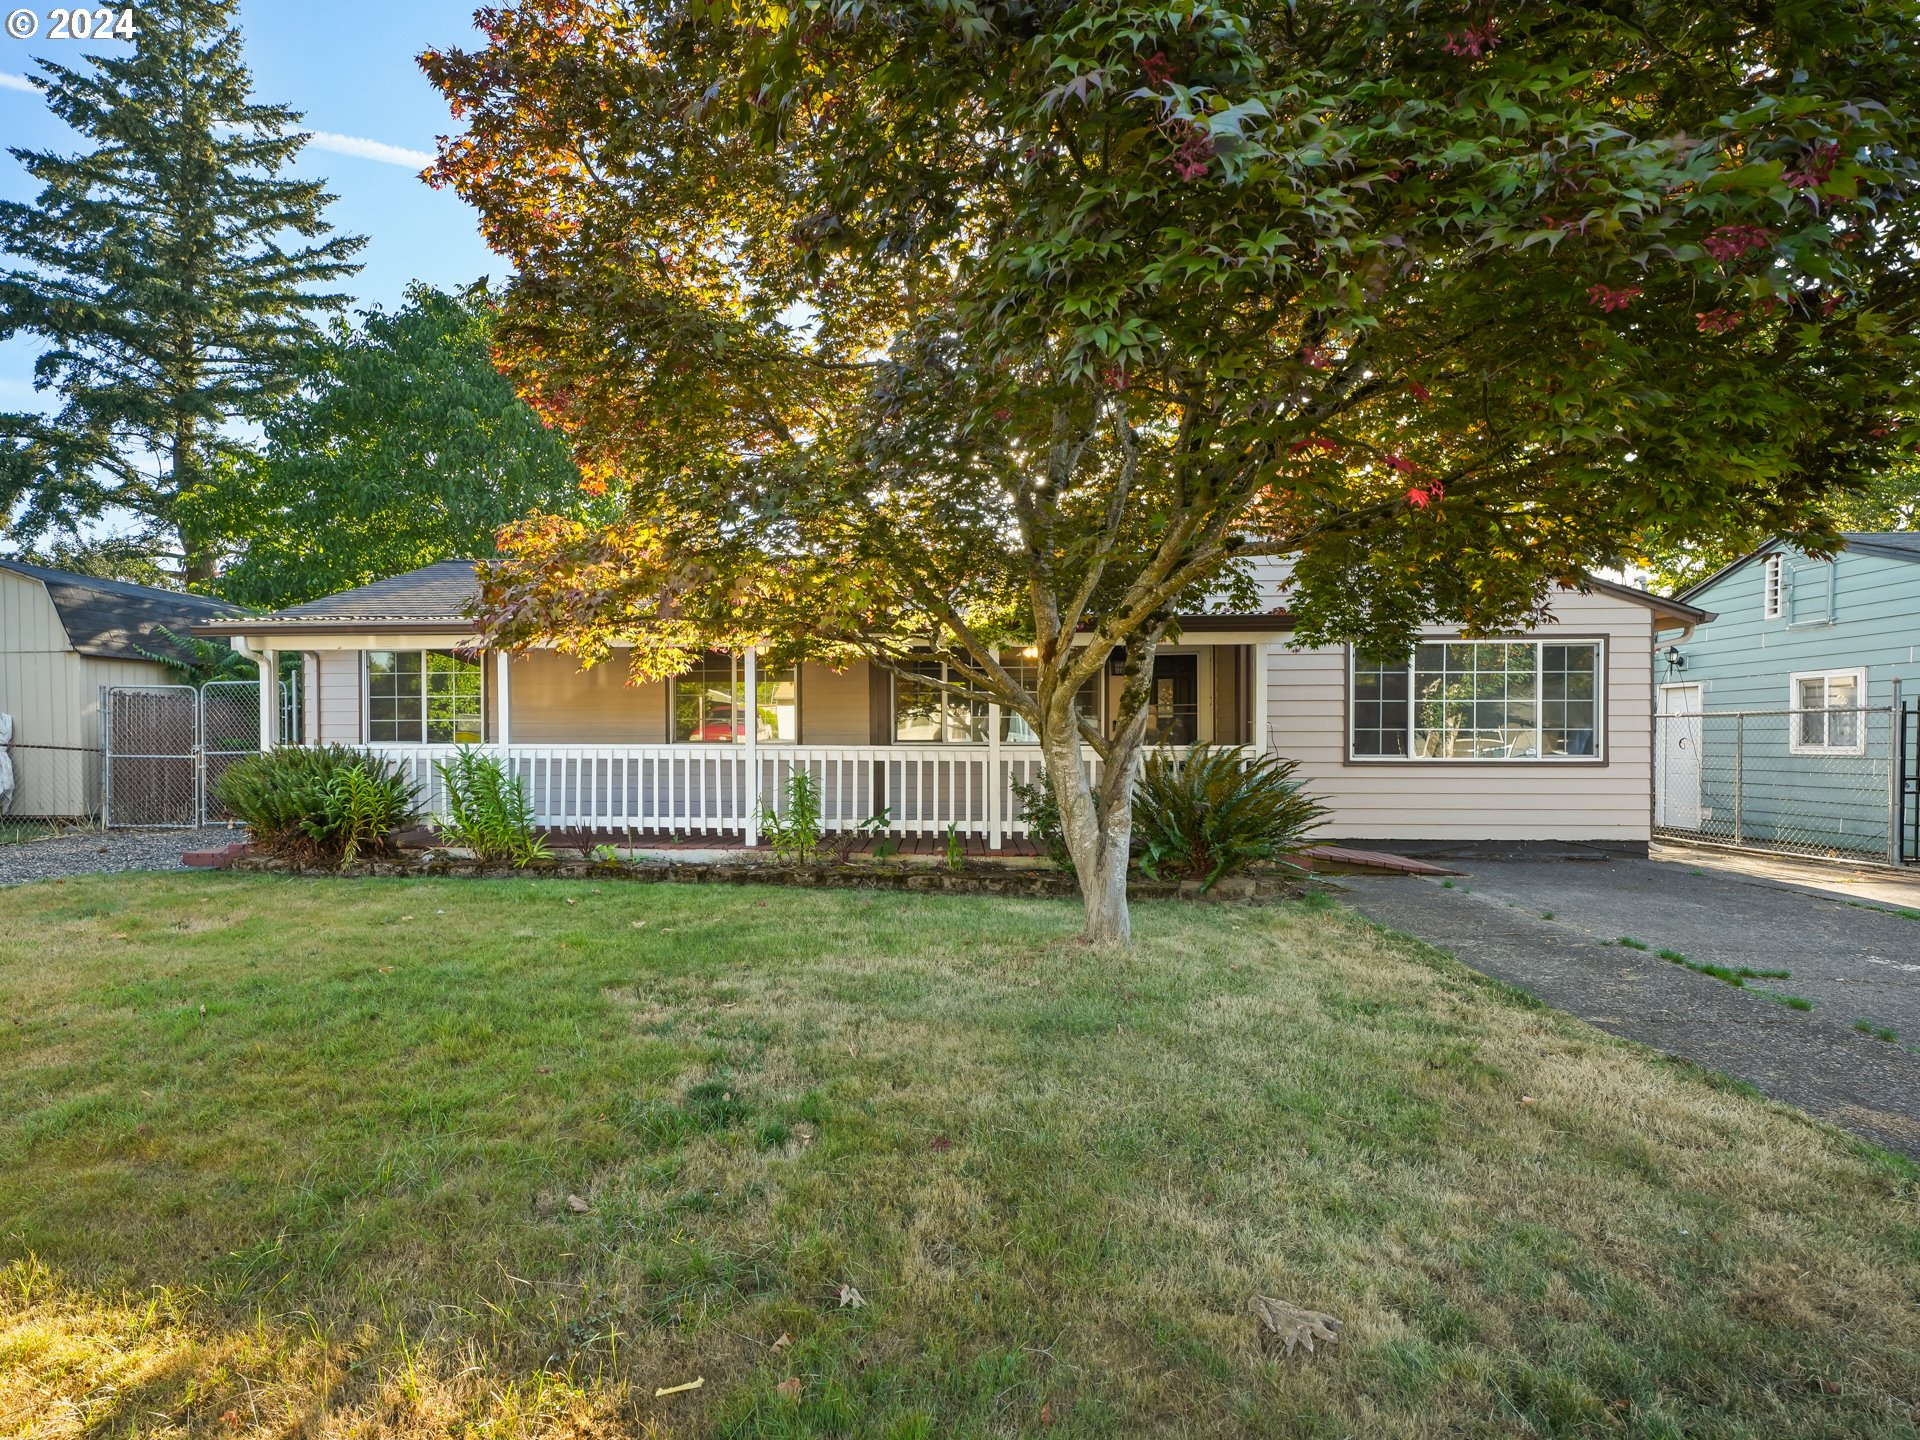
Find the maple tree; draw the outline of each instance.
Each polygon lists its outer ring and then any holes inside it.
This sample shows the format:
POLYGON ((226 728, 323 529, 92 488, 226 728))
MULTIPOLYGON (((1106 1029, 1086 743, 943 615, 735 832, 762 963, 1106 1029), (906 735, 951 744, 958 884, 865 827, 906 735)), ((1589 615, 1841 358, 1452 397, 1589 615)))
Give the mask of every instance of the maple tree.
POLYGON ((484 46, 421 57, 459 122, 433 173, 477 207, 487 240, 517 266, 497 335, 498 358, 621 511, 608 525, 535 515, 511 530, 484 583, 485 625, 497 644, 553 643, 595 662, 625 641, 638 674, 669 674, 707 644, 889 665, 931 654, 1039 733, 1095 941, 1127 938, 1128 799, 1147 722, 1152 656, 1188 613, 1247 604, 1250 561, 1292 555, 1298 639, 1393 648, 1440 616, 1489 632, 1537 617, 1550 586, 1642 548, 1754 525, 1830 542, 1826 502, 1897 455, 1913 412, 1916 7, 1868 0, 1840 5, 1237 3, 525 0, 481 13, 484 46), (1127 680, 1109 729, 1094 729, 1072 698, 1120 650, 1127 680), (1007 646, 1032 649, 1037 678, 1001 664, 1007 646))

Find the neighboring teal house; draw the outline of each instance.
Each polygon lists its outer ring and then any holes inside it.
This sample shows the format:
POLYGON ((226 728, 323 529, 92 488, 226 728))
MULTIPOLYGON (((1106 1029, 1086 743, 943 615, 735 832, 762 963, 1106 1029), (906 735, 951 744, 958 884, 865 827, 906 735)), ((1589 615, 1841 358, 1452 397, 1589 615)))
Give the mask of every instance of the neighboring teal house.
POLYGON ((1716 615, 1684 639, 1657 651, 1656 831, 1683 838, 1853 859, 1920 859, 1920 733, 1920 533, 1848 534, 1845 547, 1831 561, 1810 557, 1779 541, 1761 548, 1677 597, 1716 615))

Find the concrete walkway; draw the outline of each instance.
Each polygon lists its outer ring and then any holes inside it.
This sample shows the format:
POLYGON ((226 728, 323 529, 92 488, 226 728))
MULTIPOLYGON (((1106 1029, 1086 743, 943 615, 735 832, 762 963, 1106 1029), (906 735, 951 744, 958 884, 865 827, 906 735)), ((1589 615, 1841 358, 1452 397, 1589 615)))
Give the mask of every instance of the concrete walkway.
POLYGON ((1450 884, 1435 879, 1354 877, 1340 881, 1360 913, 1454 953, 1463 962, 1602 1027, 1739 1079, 1885 1146, 1920 1159, 1920 917, 1920 893, 1912 910, 1900 903, 1910 879, 1881 875, 1870 900, 1832 887, 1820 874, 1752 874, 1689 851, 1649 860, 1521 861, 1449 860, 1468 873, 1450 884), (1741 989, 1658 957, 1661 949, 1718 966, 1791 971, 1786 978, 1752 979, 1741 989), (1757 990, 1809 999, 1812 1012, 1790 1009, 1757 990), (1855 1032, 1856 1020, 1897 1034, 1891 1042, 1855 1032), (1624 937, 1648 946, 1644 951, 1617 943, 1624 937))

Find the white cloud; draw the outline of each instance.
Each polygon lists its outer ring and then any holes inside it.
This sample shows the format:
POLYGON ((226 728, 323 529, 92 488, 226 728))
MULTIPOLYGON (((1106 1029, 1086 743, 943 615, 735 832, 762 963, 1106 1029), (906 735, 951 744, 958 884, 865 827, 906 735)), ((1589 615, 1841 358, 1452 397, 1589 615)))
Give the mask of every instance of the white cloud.
POLYGON ((37 95, 40 93, 25 76, 0 71, 0 89, 10 89, 37 95))
POLYGON ((310 143, 315 149, 418 170, 434 162, 435 156, 429 152, 401 147, 365 138, 323 131, 311 132, 310 143))

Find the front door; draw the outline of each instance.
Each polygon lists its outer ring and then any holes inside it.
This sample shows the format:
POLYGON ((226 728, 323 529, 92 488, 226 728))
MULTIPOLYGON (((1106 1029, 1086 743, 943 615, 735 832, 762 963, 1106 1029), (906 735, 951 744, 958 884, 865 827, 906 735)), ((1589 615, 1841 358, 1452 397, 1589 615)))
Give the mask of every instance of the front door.
POLYGON ((1660 733, 1656 774, 1656 825, 1663 828, 1697 831, 1702 821, 1701 800, 1703 721, 1701 717, 1701 686, 1697 684, 1674 684, 1661 686, 1661 714, 1656 723, 1660 733))
POLYGON ((1157 657, 1154 662, 1149 724, 1146 739, 1149 744, 1184 746, 1196 744, 1198 733, 1198 657, 1193 655, 1166 655, 1157 657))

